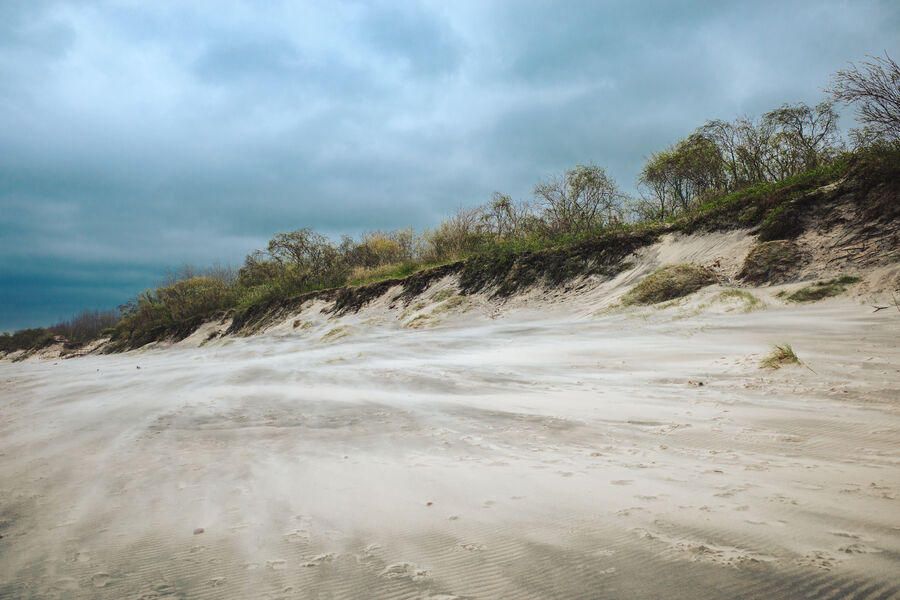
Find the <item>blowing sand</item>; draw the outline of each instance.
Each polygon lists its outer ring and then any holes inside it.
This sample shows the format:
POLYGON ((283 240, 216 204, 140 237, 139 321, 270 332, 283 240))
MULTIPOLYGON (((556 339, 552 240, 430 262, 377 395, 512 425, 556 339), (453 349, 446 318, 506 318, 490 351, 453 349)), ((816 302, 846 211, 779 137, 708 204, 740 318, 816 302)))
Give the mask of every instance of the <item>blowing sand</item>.
POLYGON ((217 340, 199 348, 183 347, 54 361, 0 362, 0 597, 21 598, 894 598, 900 595, 900 313, 843 302, 751 312, 666 309, 594 314, 558 307, 537 312, 521 309, 494 321, 475 310, 419 330, 364 317, 283 328, 254 338, 217 340), (789 342, 805 365, 763 371, 758 364, 774 343, 789 342))

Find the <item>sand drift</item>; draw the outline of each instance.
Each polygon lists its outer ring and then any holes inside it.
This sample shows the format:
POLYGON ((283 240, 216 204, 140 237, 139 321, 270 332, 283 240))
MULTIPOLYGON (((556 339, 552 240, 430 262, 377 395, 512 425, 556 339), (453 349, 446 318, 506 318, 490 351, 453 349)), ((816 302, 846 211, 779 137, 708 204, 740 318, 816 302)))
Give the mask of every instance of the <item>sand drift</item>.
POLYGON ((431 329, 403 330, 362 322, 330 344, 293 333, 217 341, 201 348, 174 348, 54 361, 0 361, 0 598, 856 598, 900 598, 900 315, 847 303, 736 314, 574 316, 562 310, 518 314, 496 321, 481 317, 431 329), (760 357, 780 342, 789 342, 806 365, 760 370, 760 357))

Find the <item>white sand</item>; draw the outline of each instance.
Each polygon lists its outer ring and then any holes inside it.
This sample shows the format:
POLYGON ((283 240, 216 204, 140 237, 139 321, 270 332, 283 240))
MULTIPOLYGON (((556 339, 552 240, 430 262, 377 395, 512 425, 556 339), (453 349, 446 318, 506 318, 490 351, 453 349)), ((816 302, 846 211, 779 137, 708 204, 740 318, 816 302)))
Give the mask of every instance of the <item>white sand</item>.
POLYGON ((0 598, 897 598, 900 591, 900 314, 845 301, 743 313, 713 301, 714 287, 678 307, 590 315, 602 301, 506 310, 505 318, 493 320, 479 306, 422 329, 404 329, 379 308, 332 323, 308 309, 300 318, 317 320, 305 329, 289 321, 258 337, 71 360, 0 362, 0 598), (807 365, 762 371, 757 364, 773 343, 789 342, 807 365), (322 343, 321 338, 341 325, 345 336, 322 343))

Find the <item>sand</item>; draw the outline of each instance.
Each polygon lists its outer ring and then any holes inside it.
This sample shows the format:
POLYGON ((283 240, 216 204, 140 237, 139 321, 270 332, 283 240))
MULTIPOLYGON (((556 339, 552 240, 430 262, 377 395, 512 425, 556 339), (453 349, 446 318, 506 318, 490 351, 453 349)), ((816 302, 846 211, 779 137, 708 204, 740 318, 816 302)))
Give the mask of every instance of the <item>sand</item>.
POLYGON ((900 314, 842 298, 797 308, 774 305, 744 313, 741 304, 718 300, 716 287, 662 309, 616 310, 597 300, 505 309, 497 320, 473 298, 418 328, 406 326, 419 314, 434 314, 430 305, 389 320, 383 307, 329 322, 311 309, 257 337, 220 339, 108 356, 0 363, 0 598, 897 598, 900 590, 900 314), (790 343, 805 365, 762 370, 758 363, 775 343, 790 343))

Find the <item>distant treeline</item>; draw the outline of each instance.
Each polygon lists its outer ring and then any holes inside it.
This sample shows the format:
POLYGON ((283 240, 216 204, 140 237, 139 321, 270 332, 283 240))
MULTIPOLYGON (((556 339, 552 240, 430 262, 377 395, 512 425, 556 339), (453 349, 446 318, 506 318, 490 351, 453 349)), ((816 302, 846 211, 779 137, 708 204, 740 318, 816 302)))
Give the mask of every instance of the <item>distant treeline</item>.
POLYGON ((22 331, 0 337, 0 350, 31 347, 57 334, 75 342, 107 333, 127 346, 156 339, 159 334, 227 309, 244 310, 258 303, 320 289, 403 277, 421 269, 481 255, 508 255, 581 242, 613 231, 652 226, 719 205, 734 195, 782 182, 800 180, 812 182, 840 175, 855 156, 880 154, 896 160, 900 143, 900 68, 887 56, 835 74, 830 92, 833 100, 857 105, 864 127, 848 133, 854 150, 848 151, 838 129, 838 116, 832 102, 787 104, 754 118, 709 121, 672 146, 650 154, 641 170, 634 195, 625 194, 601 166, 580 165, 536 185, 531 199, 519 201, 497 191, 485 205, 459 210, 435 228, 418 234, 411 228, 388 231, 371 231, 358 238, 346 236, 335 242, 307 227, 276 234, 265 247, 249 254, 240 268, 181 269, 153 290, 144 291, 120 307, 121 317, 114 323, 114 313, 83 313, 70 322, 46 329, 22 331))
POLYGON ((45 347, 58 339, 63 339, 68 343, 74 345, 80 345, 99 338, 105 334, 110 336, 115 332, 114 328, 121 318, 121 312, 117 310, 100 311, 96 310, 85 310, 69 320, 60 322, 50 327, 26 329, 0 335, 0 352, 11 352, 22 349, 32 349, 45 347))

